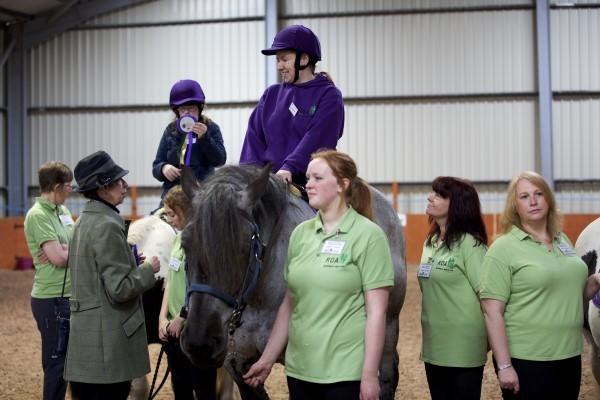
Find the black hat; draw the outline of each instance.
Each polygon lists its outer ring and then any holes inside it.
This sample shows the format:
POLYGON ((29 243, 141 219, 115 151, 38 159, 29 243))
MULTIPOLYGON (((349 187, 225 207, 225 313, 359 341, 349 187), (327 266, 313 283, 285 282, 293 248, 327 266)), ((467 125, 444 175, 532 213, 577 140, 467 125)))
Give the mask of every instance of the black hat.
POLYGON ((80 160, 75 167, 74 172, 74 176, 77 183, 76 192, 87 192, 110 184, 117 181, 130 172, 122 168, 115 163, 109 154, 102 150, 94 153, 80 160))

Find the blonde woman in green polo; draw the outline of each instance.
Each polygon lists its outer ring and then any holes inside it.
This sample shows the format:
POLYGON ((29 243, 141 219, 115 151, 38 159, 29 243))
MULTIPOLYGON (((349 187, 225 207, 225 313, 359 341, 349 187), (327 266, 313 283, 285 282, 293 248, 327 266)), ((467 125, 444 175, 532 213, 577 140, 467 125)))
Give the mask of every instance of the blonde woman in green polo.
POLYGON ((478 400, 480 396, 484 366, 487 359, 487 336, 478 297, 480 271, 487 246, 487 236, 481 213, 478 193, 470 182, 455 177, 437 177, 432 184, 432 191, 429 195, 426 212, 429 217, 430 229, 424 246, 418 273, 418 279, 422 294, 422 348, 420 357, 424 362, 430 392, 432 400, 478 400))
POLYGON ((534 172, 526 171, 515 177, 509 185, 505 208, 501 220, 503 234, 494 242, 485 256, 481 284, 480 297, 489 339, 493 353, 499 383, 504 399, 551 399, 574 400, 578 398, 581 376, 581 365, 583 313, 583 301, 589 300, 600 288, 600 279, 597 273, 588 278, 587 267, 575 252, 567 236, 561 232, 561 224, 554 195, 543 177, 534 172))

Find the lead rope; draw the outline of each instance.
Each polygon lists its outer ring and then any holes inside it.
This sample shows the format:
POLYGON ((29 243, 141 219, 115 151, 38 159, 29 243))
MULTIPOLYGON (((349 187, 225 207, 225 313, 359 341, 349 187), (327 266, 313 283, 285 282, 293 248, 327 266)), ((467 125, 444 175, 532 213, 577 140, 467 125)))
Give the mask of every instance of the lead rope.
POLYGON ((157 362, 154 375, 149 394, 148 400, 153 400, 164 385, 169 374, 170 370, 168 365, 162 380, 160 384, 154 393, 153 392, 154 388, 157 378, 161 361, 164 351, 164 345, 161 345, 161 348, 157 362))

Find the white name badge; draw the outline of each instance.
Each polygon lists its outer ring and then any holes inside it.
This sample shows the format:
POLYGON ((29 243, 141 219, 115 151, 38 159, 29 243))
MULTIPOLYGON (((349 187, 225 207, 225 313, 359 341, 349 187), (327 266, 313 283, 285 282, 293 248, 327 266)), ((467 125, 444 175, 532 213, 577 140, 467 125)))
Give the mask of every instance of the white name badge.
POLYGON ((417 274, 418 277, 425 278, 429 278, 431 274, 432 265, 430 264, 421 264, 419 267, 417 274))
POLYGON ((342 250, 345 246, 345 242, 343 241, 329 240, 325 241, 325 242, 321 251, 321 253, 332 254, 341 254, 342 250))
POLYGON ((290 114, 291 113, 294 117, 297 114, 298 110, 297 106, 292 102, 289 107, 290 114))
POLYGON ((560 242, 559 244, 559 248, 562 253, 566 256, 575 256, 576 254, 576 252, 572 249, 570 245, 564 242, 560 242))
POLYGON ((65 226, 73 225, 75 223, 70 215, 59 215, 59 217, 61 221, 61 223, 65 226))
POLYGON ((169 268, 170 268, 175 271, 179 271, 181 263, 181 260, 180 260, 176 258, 171 258, 169 262, 169 268))

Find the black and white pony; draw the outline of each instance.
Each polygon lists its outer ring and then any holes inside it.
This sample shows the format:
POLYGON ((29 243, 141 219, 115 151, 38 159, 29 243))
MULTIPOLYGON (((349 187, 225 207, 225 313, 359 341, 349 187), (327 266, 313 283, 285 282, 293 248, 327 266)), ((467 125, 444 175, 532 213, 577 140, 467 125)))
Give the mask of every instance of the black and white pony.
MULTIPOLYGON (((182 347, 196 365, 208 367, 225 366, 237 384, 243 399, 267 399, 268 395, 263 387, 254 389, 246 385, 241 377, 259 357, 264 348, 284 293, 283 268, 291 232, 301 222, 314 216, 314 212, 307 203, 290 193, 283 182, 269 172, 268 166, 261 170, 254 167, 225 166, 199 185, 188 169, 183 171, 183 189, 192 200, 193 212, 183 232, 182 240, 188 263, 188 278, 195 292, 189 296, 189 313, 187 325, 182 334, 182 347)), ((387 235, 394 263, 395 285, 391 291, 386 321, 386 336, 379 374, 381 386, 381 399, 393 399, 398 382, 398 360, 397 345, 399 330, 399 313, 404 300, 406 286, 405 247, 402 229, 397 216, 390 204, 381 193, 372 189, 375 220, 387 235)))
MULTIPOLYGON (((600 384, 600 293, 595 295, 593 299, 584 305, 584 316, 586 320, 586 325, 584 331, 584 335, 590 344, 591 349, 590 358, 592 372, 597 383, 600 384)), ((591 223, 582 231, 577 240, 575 246, 576 251, 587 265, 589 275, 600 272, 600 265, 598 261, 598 256, 600 252, 600 217, 591 223)))

